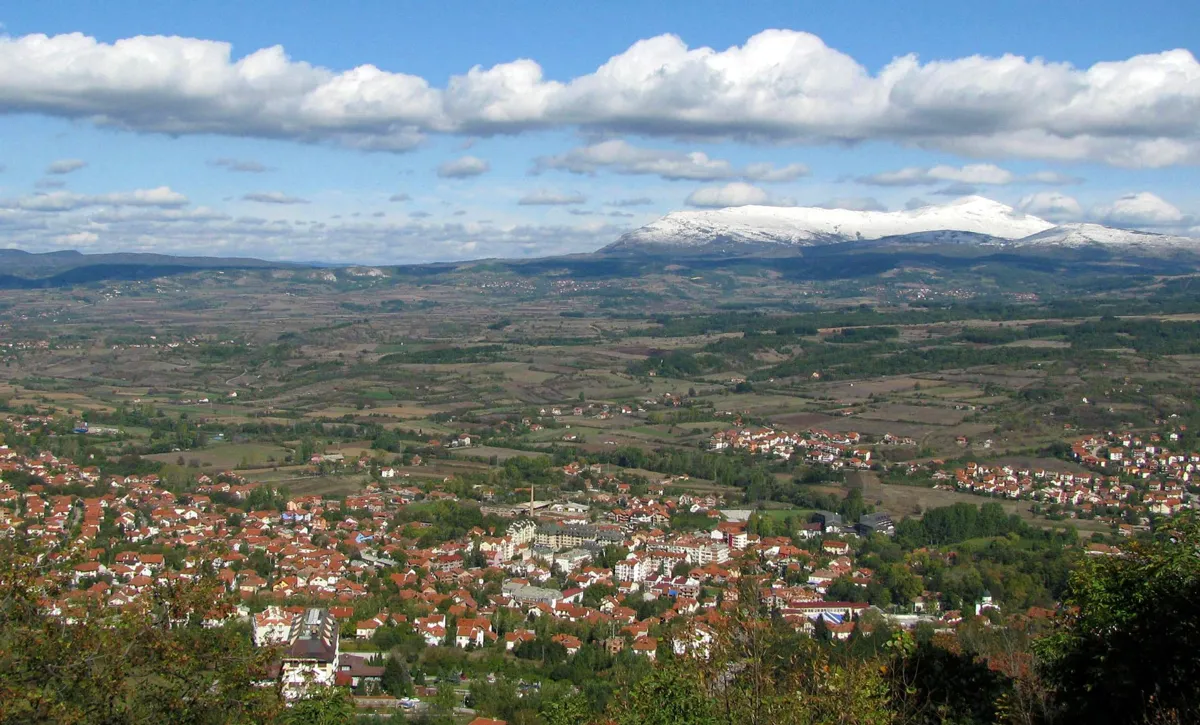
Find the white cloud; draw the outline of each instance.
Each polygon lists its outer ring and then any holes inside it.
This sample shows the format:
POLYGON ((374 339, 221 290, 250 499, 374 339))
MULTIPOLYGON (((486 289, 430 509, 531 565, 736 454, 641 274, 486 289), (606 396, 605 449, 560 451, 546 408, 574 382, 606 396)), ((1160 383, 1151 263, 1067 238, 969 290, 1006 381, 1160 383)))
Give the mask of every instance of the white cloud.
POLYGON ((572 205, 586 203, 586 197, 577 192, 568 192, 542 189, 534 191, 522 196, 518 202, 519 205, 572 205))
POLYGON ((53 162, 47 166, 45 173, 55 175, 65 175, 81 169, 88 165, 86 161, 79 159, 61 159, 53 162))
MULTIPOLYGON (((195 208, 148 208, 105 210, 88 215, 89 222, 109 224, 138 223, 150 221, 157 222, 202 222, 225 221, 231 218, 228 214, 206 207, 195 208)), ((247 219, 243 216, 240 220, 247 219)))
POLYGON ((437 168, 437 175, 444 178, 466 178, 481 175, 490 170, 490 163, 483 159, 469 155, 444 162, 437 168))
POLYGON ((235 59, 230 43, 192 38, 141 36, 105 43, 81 34, 0 37, 0 112, 45 114, 138 131, 174 134, 219 134, 333 143, 359 149, 399 151, 414 148, 429 132, 477 136, 571 127, 597 131, 680 138, 735 139, 773 143, 810 143, 882 140, 969 155, 1100 161, 1125 166, 1166 166, 1200 161, 1200 64, 1189 50, 1179 49, 1094 64, 1086 68, 1011 55, 922 61, 914 55, 899 56, 876 73, 809 33, 768 29, 729 49, 690 48, 677 36, 664 35, 639 41, 589 73, 563 82, 546 79, 537 61, 526 59, 471 69, 437 89, 421 77, 365 65, 339 72, 292 59, 277 45, 235 59))
POLYGON ((779 168, 768 162, 759 162, 747 165, 742 172, 742 176, 749 180, 761 182, 782 182, 791 181, 809 174, 810 170, 806 165, 799 163, 788 164, 779 168))
POLYGON ((619 199, 608 203, 609 206, 620 207, 627 207, 651 205, 655 203, 654 200, 648 197, 634 197, 630 198, 619 199))
POLYGON ((141 189, 128 192, 118 192, 96 195, 86 195, 63 191, 36 194, 12 200, 0 200, 0 208, 42 212, 57 212, 72 211, 84 208, 104 206, 161 207, 168 208, 185 206, 189 203, 187 197, 164 186, 151 189, 141 189))
POLYGON ((873 197, 839 197, 817 205, 819 208, 834 209, 845 209, 855 211, 887 211, 887 207, 873 197))
POLYGON ((638 147, 623 140, 613 139, 574 149, 559 155, 535 158, 533 173, 540 173, 547 170, 562 170, 580 174, 593 174, 602 169, 629 175, 655 175, 666 180, 695 180, 708 181, 740 178, 762 181, 790 181, 810 173, 805 165, 796 163, 781 167, 768 163, 755 163, 739 169, 726 160, 715 159, 702 152, 686 152, 638 147))
POLYGON ((210 162, 210 165, 228 170, 232 172, 255 173, 263 173, 271 169, 257 161, 231 158, 219 158, 210 162))
POLYGON ((389 201, 394 202, 406 202, 411 200, 411 196, 407 193, 402 192, 394 194, 389 197, 389 201))
POLYGON ((705 187, 692 192, 687 198, 685 203, 691 206, 709 208, 720 208, 753 205, 774 206, 795 206, 795 201, 789 198, 777 198, 760 188, 743 182, 734 182, 720 187, 705 187))
POLYGON ((283 205, 307 204, 308 200, 302 198, 289 195, 279 191, 269 191, 265 192, 254 192, 245 194, 241 198, 245 201, 268 204, 283 205))
POLYGON ((1102 223, 1115 226, 1170 227, 1185 226, 1190 220, 1176 206, 1149 192, 1139 192, 1125 195, 1108 204, 1101 204, 1092 208, 1091 216, 1102 223))
POLYGON ((1193 217, 1153 193, 1143 192, 1126 194, 1110 202, 1096 204, 1087 209, 1075 198, 1058 192, 1041 192, 1023 197, 1015 206, 1020 211, 1058 223, 1088 221, 1116 227, 1143 228, 1157 228, 1173 233, 1187 233, 1187 229, 1193 222, 1193 217))
POLYGON ((1078 183, 1080 179, 1056 171, 1044 170, 1021 176, 993 164, 969 164, 959 167, 944 165, 928 167, 908 167, 898 170, 879 173, 857 178, 858 183, 881 186, 912 186, 945 183, 964 185, 1005 185, 1017 183, 1059 185, 1078 183))
POLYGON ((140 251, 194 255, 199 247, 213 256, 247 256, 275 259, 381 263, 425 262, 488 257, 532 257, 592 251, 614 240, 629 227, 609 220, 580 219, 577 225, 497 224, 459 220, 438 223, 427 219, 390 220, 373 217, 341 222, 314 222, 229 216, 206 209, 135 208, 111 211, 46 214, 0 208, 0 228, 21 234, 21 247, 31 251, 84 247, 91 251, 140 251))
POLYGON ((1031 173, 1022 178, 1024 182, 1031 183, 1036 183, 1050 185, 1071 185, 1081 183, 1083 180, 1078 177, 1056 171, 1046 170, 1031 173))
POLYGON ((1027 214, 1056 222, 1080 221, 1084 215, 1082 206, 1077 199, 1059 192, 1046 191, 1033 194, 1021 198, 1017 204, 1017 209, 1027 214))
POLYGON ((945 187, 932 192, 934 195, 956 198, 967 196, 972 196, 978 194, 978 188, 968 183, 953 183, 945 187))

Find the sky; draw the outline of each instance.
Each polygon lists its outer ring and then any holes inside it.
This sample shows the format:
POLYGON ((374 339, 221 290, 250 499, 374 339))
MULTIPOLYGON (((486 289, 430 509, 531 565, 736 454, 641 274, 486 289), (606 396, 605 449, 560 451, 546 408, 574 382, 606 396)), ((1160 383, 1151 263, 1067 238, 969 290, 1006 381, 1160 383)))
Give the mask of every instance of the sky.
POLYGON ((671 211, 754 204, 896 211, 979 194, 1055 222, 1090 222, 1200 237, 1200 61, 1200 6, 1177 0, 1063 2, 727 2, 403 2, 233 2, 177 3, 57 0, 0 7, 0 246, 29 250, 134 251, 343 263, 390 264, 492 257, 519 258, 592 251, 671 211))

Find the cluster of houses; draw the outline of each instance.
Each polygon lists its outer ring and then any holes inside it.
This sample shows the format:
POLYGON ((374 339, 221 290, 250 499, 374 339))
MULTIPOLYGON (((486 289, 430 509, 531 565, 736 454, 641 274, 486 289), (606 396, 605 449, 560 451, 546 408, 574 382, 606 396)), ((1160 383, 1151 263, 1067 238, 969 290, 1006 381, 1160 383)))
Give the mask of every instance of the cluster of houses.
MULTIPOLYGON (((839 639, 862 633, 863 604, 825 600, 831 583, 843 577, 865 586, 874 574, 855 561, 851 532, 886 531, 892 522, 883 515, 846 526, 832 512, 786 536, 765 537, 750 533, 745 521, 724 520, 719 494, 666 495, 663 482, 638 497, 617 476, 584 476, 582 492, 525 507, 511 506, 503 526, 474 528, 455 538, 428 543, 429 524, 396 516, 416 501, 458 499, 437 483, 417 487, 388 476, 337 502, 313 495, 272 498, 271 508, 251 508, 256 486, 231 473, 200 477, 190 493, 172 493, 154 476, 108 476, 46 453, 28 456, 0 446, 0 533, 44 543, 51 565, 59 561, 67 592, 43 603, 46 612, 70 620, 96 604, 117 608, 135 606, 164 585, 214 575, 234 605, 210 612, 204 623, 215 626, 231 619, 250 619, 255 643, 280 650, 275 676, 292 699, 314 683, 356 686, 378 682, 380 667, 341 649, 342 638, 374 639, 381 630, 400 629, 432 647, 517 649, 536 636, 531 621, 545 618, 555 639, 569 654, 589 645, 655 659, 665 646, 677 652, 705 653, 726 611, 739 598, 745 562, 753 562, 759 594, 797 629, 811 632, 820 626, 839 639), (684 511, 709 517, 711 530, 674 530, 673 514, 684 511), (9 471, 38 475, 45 484, 16 486, 2 482, 9 471), (368 609, 372 592, 387 592, 388 608, 368 609), (55 492, 69 484, 79 484, 92 494, 55 492), (657 602, 652 616, 639 616, 645 602, 657 602)), ((811 431, 791 444, 794 448, 858 445, 858 435, 811 431)), ((769 441, 775 432, 751 431, 745 440, 769 441)), ((940 627, 953 622, 928 613, 940 627)), ((901 603, 914 609, 926 602, 901 603)))
POLYGON ((714 451, 727 450, 745 450, 753 454, 770 456, 787 460, 796 455, 802 455, 807 462, 821 464, 836 468, 847 466, 854 468, 869 468, 872 454, 870 448, 858 447, 862 437, 856 432, 834 432, 818 429, 810 429, 802 434, 768 428, 736 428, 714 433, 709 440, 708 449, 714 451))
MULTIPOLYGON (((1014 499, 1028 499, 1061 506, 1069 512, 1108 517, 1127 511, 1142 519, 1149 515, 1170 516, 1197 505, 1197 497, 1186 490, 1200 465, 1200 453, 1173 452, 1166 443, 1178 439, 1178 433, 1152 434, 1145 438, 1129 433, 1109 433, 1080 439, 1071 446, 1071 457, 1089 470, 1069 471, 1005 464, 989 465, 973 462, 953 471, 935 470, 930 476, 938 485, 987 496, 1014 499)), ((916 465, 906 467, 911 473, 921 470, 916 465)))

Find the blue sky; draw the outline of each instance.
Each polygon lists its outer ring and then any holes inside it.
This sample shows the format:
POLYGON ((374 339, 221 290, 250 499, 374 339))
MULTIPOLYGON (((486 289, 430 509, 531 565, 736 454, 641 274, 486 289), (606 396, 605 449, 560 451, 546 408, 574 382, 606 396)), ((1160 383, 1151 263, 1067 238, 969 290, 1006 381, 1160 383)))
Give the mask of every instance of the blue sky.
POLYGON ((1054 221, 1090 221, 1200 236, 1196 165, 1200 160, 1200 67, 1194 56, 1200 13, 1188 3, 1048 2, 799 3, 261 2, 252 3, 28 3, 0 10, 0 245, 30 249, 129 250, 369 263, 547 255, 596 249, 631 228, 674 210, 753 203, 897 210, 978 193, 1054 221))

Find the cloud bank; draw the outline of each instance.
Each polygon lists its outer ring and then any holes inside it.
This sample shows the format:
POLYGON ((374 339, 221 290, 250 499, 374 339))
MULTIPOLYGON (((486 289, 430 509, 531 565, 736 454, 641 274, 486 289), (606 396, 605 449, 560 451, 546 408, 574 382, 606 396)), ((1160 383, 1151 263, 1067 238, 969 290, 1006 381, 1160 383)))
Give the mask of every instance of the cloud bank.
POLYGON ((576 148, 559 155, 535 158, 533 173, 537 174, 549 170, 560 170, 578 174, 594 174, 601 170, 608 170, 619 174, 634 175, 654 175, 665 180, 694 180, 709 181, 741 178, 750 181, 773 182, 791 181, 808 174, 809 170, 805 165, 796 163, 778 167, 770 163, 754 163, 738 169, 728 161, 711 158, 703 152, 685 152, 637 147, 623 140, 609 140, 588 146, 576 148))
POLYGON ((663 35, 639 41, 592 72, 564 81, 548 80, 536 60, 520 59, 486 68, 477 66, 451 78, 442 89, 418 76, 365 64, 341 72, 292 58, 278 45, 235 58, 228 42, 184 37, 138 36, 105 43, 80 33, 0 38, 0 113, 38 113, 142 132, 223 135, 330 143, 367 150, 404 151, 421 143, 426 134, 496 135, 552 128, 571 128, 659 137, 780 143, 853 143, 877 139, 971 156, 1097 161, 1120 166, 1159 167, 1200 162, 1200 64, 1189 50, 1179 49, 1097 63, 1087 68, 1013 55, 923 61, 915 55, 899 56, 875 73, 810 33, 768 29, 727 50, 688 47, 677 35, 663 35))

